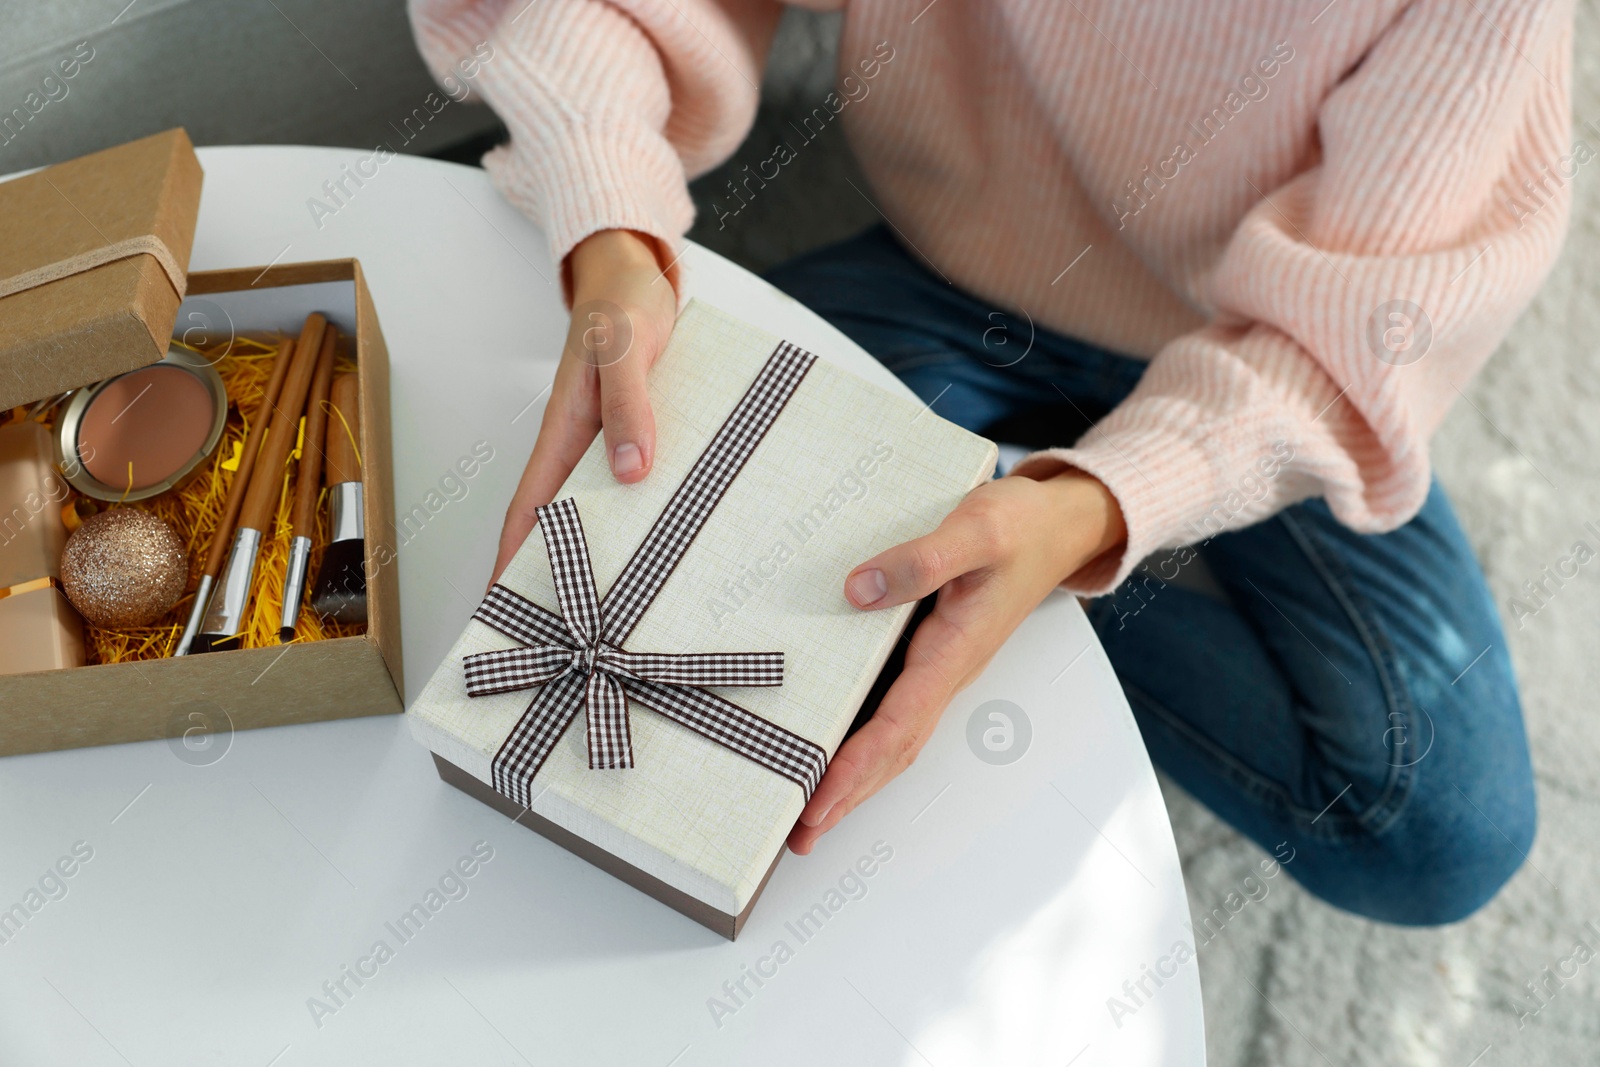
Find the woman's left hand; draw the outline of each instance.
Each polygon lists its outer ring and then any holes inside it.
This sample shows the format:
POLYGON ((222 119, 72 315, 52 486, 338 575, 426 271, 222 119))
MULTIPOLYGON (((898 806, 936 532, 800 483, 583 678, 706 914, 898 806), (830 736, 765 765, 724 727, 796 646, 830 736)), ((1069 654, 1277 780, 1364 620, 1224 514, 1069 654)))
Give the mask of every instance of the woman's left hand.
POLYGON ((818 838, 913 762, 952 697, 977 677, 1021 621, 1062 581, 1095 558, 1125 541, 1126 530, 1117 501, 1099 480, 1071 468, 1044 481, 1011 475, 975 488, 933 533, 887 550, 853 569, 845 583, 846 598, 859 609, 873 610, 914 602, 938 590, 936 606, 912 636, 903 670, 871 719, 841 746, 787 840, 794 853, 808 854, 818 838))

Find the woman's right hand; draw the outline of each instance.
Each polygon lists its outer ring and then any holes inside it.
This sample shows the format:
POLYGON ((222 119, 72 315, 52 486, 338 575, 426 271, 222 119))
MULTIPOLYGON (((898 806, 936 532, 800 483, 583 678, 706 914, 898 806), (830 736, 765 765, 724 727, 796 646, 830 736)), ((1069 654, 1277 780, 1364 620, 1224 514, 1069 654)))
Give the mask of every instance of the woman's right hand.
POLYGON ((655 426, 646 387, 646 374, 663 349, 675 321, 677 296, 656 253, 657 242, 648 236, 625 230, 603 230, 584 239, 569 253, 573 298, 573 318, 532 454, 507 512, 490 585, 498 578, 537 522, 535 508, 551 501, 599 430, 603 429, 607 457, 614 477, 621 483, 635 483, 648 476, 654 456, 655 426))

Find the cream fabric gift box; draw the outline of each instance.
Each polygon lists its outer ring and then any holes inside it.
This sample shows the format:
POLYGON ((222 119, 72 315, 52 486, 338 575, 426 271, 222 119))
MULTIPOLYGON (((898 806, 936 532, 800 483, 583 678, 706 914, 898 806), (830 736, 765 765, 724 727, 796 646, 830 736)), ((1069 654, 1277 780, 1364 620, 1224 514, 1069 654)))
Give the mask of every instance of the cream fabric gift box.
MULTIPOLYGON (((891 394, 698 301, 691 301, 649 377, 659 441, 651 477, 631 487, 614 482, 598 436, 557 496, 576 503, 598 594, 603 599, 722 430, 782 359, 802 358, 803 375, 622 643, 625 651, 675 655, 783 651, 782 685, 775 687, 715 687, 711 692, 811 743, 831 758, 907 623, 914 606, 865 613, 848 604, 841 589, 848 570, 881 550, 931 531, 968 491, 991 476, 995 445, 947 422, 916 401, 891 394)), ((591 770, 582 703, 531 780, 507 786, 509 739, 539 693, 539 687, 469 697, 464 658, 526 644, 483 622, 481 609, 408 712, 415 736, 435 754, 442 777, 712 928, 733 938, 770 873, 807 797, 797 782, 630 699, 626 705, 634 767, 591 770)), ((561 614, 543 533, 561 528, 548 516, 510 563, 499 584, 555 615, 561 614)), ((580 685, 581 666, 578 674, 544 683, 580 685)))

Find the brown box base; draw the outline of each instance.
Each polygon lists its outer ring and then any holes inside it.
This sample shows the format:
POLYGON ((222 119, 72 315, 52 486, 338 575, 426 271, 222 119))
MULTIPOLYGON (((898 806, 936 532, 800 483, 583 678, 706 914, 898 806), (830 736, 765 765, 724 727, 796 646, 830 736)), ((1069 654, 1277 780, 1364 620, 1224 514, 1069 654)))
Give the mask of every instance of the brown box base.
MULTIPOLYGON (((636 867, 496 792, 493 788, 436 754, 432 755, 441 779, 617 878, 732 941, 736 939, 782 856, 782 849, 764 875, 747 905, 737 916, 721 912, 636 867)), ((903 671, 907 642, 898 640, 846 735, 851 735, 872 717, 890 686, 903 671)), ((921 601, 906 625, 909 633, 933 610, 936 598, 931 595, 921 601)))
POLYGON ((433 758, 442 780, 564 848, 577 856, 731 941, 736 939, 783 854, 781 849, 745 907, 737 916, 720 911, 606 851, 495 791, 492 787, 434 753, 433 758))

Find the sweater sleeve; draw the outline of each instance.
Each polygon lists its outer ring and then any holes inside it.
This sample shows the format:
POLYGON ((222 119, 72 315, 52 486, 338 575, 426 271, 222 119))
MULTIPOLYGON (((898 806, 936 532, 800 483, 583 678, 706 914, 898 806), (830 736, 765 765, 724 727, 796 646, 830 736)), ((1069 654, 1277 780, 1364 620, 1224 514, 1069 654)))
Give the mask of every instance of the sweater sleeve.
MULTIPOLYGON (((510 132, 510 142, 489 152, 482 161, 493 183, 509 201, 543 229, 557 264, 585 237, 603 229, 626 228, 654 237, 670 280, 679 291, 675 258, 695 214, 686 183, 727 159, 750 130, 757 107, 762 66, 781 10, 774 0, 408 0, 412 23, 422 56, 443 86, 463 85, 495 110, 510 132)), ((570 302, 570 278, 563 268, 563 291, 570 302)))
POLYGON ((1564 0, 1462 3, 1457 0, 1421 0, 1405 9, 1359 64, 1324 100, 1318 112, 1319 147, 1304 169, 1273 189, 1242 219, 1207 281, 1211 323, 1164 346, 1128 398, 1071 448, 1034 453, 1015 472, 1039 478, 1071 466, 1100 478, 1117 498, 1127 523, 1128 543, 1080 569, 1065 585, 1086 596, 1110 591, 1156 549, 1197 543, 1259 521, 1300 500, 1321 495, 1342 524, 1361 532, 1392 531, 1418 512, 1430 488, 1429 437, 1534 294, 1559 252, 1568 216, 1574 150, 1569 147, 1571 8, 1564 0))

